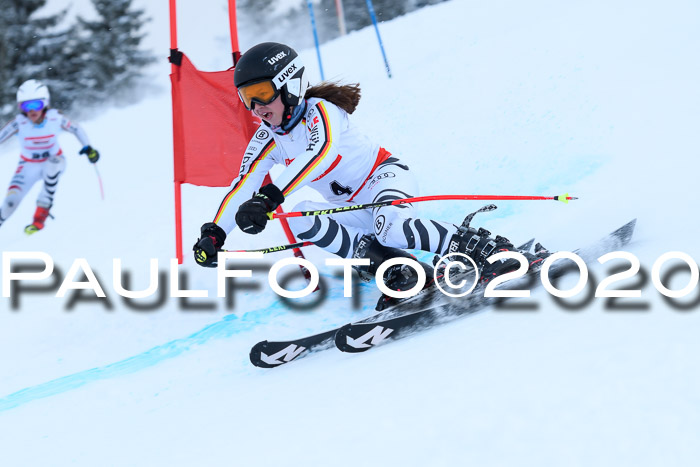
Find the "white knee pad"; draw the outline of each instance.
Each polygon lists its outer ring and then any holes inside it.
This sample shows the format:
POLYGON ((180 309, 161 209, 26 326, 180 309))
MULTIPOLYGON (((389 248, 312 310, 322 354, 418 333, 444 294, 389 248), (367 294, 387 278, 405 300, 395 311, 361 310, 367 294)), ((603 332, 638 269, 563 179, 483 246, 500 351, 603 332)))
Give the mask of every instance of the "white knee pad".
POLYGON ((44 177, 45 179, 50 178, 55 178, 64 171, 66 164, 66 159, 62 156, 54 156, 49 159, 45 162, 44 177))

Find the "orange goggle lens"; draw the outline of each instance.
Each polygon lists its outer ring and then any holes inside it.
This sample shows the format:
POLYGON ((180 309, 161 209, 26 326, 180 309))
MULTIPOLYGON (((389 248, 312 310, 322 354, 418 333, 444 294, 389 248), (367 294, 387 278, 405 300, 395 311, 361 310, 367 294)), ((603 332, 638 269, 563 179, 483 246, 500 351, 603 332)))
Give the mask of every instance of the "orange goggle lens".
POLYGON ((260 105, 266 105, 270 103, 280 94, 272 82, 270 80, 246 85, 238 89, 239 96, 247 109, 252 110, 254 102, 260 105))

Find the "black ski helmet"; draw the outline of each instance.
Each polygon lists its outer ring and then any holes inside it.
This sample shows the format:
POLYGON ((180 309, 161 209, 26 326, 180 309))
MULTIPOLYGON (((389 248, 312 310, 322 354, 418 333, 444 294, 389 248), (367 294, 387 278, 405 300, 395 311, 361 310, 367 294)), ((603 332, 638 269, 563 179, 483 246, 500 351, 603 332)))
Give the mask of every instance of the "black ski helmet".
POLYGON ((266 42, 256 45, 244 53, 236 64, 234 74, 234 83, 237 88, 250 84, 267 80, 271 80, 275 87, 279 91, 286 109, 285 113, 290 112, 292 107, 299 105, 303 102, 305 93, 309 83, 305 68, 296 51, 287 45, 273 42, 266 42))

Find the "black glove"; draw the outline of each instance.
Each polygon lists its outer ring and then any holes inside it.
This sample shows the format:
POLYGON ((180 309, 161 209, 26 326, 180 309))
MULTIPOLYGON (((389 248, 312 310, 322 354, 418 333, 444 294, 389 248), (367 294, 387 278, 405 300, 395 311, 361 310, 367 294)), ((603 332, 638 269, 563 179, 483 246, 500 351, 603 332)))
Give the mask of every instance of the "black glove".
POLYGON ((214 223, 209 222, 201 226, 201 236, 194 245, 193 248, 195 261, 200 265, 206 267, 216 267, 218 253, 222 248, 226 238, 226 234, 224 230, 214 223))
POLYGON ((80 154, 86 154, 88 158, 91 163, 96 163, 99 159, 99 152, 93 148, 89 145, 83 147, 79 153, 80 154))
POLYGON ((263 231, 269 218, 268 213, 274 211, 278 206, 284 202, 284 196, 280 190, 273 184, 268 184, 260 188, 259 192, 250 199, 241 204, 235 217, 236 222, 238 226, 243 232, 251 234, 257 234, 263 231))

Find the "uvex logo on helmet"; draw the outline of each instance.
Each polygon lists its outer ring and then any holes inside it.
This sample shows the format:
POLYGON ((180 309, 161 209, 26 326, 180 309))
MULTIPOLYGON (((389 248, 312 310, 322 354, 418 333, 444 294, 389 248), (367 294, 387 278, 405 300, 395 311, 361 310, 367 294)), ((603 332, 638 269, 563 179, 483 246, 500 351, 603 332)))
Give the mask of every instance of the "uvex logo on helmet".
MULTIPOLYGON (((287 79, 295 72, 297 71, 297 64, 295 63, 291 63, 289 67, 285 70, 279 73, 276 77, 276 79, 280 85, 284 84, 287 79)), ((278 88, 280 87, 279 85, 278 88)))
POLYGON ((283 51, 281 51, 273 57, 267 60, 267 61, 270 65, 274 65, 277 62, 283 58, 287 56, 287 53, 283 51))

